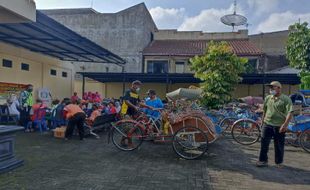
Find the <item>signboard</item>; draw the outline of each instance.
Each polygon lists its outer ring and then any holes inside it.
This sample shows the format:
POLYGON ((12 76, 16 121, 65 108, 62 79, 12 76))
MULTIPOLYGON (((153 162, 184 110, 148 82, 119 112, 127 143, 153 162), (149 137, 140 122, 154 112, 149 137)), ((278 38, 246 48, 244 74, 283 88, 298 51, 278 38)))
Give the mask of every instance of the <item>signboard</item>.
POLYGON ((7 98, 12 94, 14 94, 19 95, 21 91, 23 91, 27 86, 26 84, 22 84, 10 83, 0 82, 0 104, 2 104, 6 103, 7 98))
POLYGON ((38 97, 41 101, 42 100, 43 103, 49 107, 50 107, 52 103, 52 99, 50 91, 48 88, 39 88, 38 91, 38 97))

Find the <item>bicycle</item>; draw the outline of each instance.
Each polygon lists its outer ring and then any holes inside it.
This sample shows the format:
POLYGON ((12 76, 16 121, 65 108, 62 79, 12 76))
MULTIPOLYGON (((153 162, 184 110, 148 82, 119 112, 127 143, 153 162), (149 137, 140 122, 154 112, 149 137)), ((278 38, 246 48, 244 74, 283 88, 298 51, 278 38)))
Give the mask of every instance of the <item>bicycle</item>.
MULTIPOLYGON (((246 119, 240 119, 235 122, 232 127, 231 133, 234 140, 238 143, 244 145, 250 145, 254 144, 260 140, 261 136, 262 127, 262 123, 260 120, 256 121, 252 120, 254 119, 250 119, 244 118, 246 119)), ((288 130, 288 134, 286 138, 286 144, 292 144, 300 146, 307 152, 310 153, 310 120, 304 123, 297 122, 296 119, 298 117, 302 117, 302 115, 298 115, 300 116, 293 117, 293 121, 289 123, 288 130)))
POLYGON ((212 122, 218 127, 220 128, 220 132, 222 136, 226 136, 231 133, 231 131, 233 123, 239 119, 247 118, 251 118, 254 120, 258 120, 260 116, 260 115, 253 110, 253 108, 247 105, 243 104, 232 103, 227 106, 225 106, 221 109, 219 111, 213 110, 205 112, 207 116, 211 118, 212 122))

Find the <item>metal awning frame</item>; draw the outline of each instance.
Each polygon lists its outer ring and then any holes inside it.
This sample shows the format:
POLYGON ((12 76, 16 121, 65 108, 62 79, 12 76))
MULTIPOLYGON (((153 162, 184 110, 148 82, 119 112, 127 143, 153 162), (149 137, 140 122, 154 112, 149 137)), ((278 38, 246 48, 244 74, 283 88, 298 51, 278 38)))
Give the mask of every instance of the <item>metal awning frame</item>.
POLYGON ((105 63, 110 63, 122 66, 126 62, 120 57, 114 54, 109 51, 86 38, 79 35, 71 30, 45 15, 39 11, 37 11, 37 21, 32 23, 4 24, 0 24, 0 41, 23 47, 32 51, 55 57, 63 61, 80 62, 105 63))

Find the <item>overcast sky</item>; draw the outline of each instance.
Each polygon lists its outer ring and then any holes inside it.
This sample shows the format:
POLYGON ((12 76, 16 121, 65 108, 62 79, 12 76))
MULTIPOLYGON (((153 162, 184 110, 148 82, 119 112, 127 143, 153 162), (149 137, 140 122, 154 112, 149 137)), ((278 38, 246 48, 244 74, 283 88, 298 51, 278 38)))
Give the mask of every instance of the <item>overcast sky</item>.
MULTIPOLYGON (((214 32, 231 31, 230 27, 226 26, 220 22, 220 17, 233 12, 233 0, 147 0, 143 1, 139 0, 93 0, 93 7, 96 11, 107 13, 116 12, 122 10, 139 3, 144 2, 150 11, 153 18, 159 29, 174 29, 190 31, 193 30, 197 31, 214 32)), ((238 0, 238 4, 237 13, 247 16, 249 25, 248 28, 251 33, 269 32, 283 30, 287 29, 289 25, 296 22, 300 19, 301 22, 306 21, 310 24, 310 0, 238 0)), ((91 7, 92 0, 35 0, 38 9, 69 8, 80 8, 91 7)), ((245 26, 239 28, 244 30, 245 26)))

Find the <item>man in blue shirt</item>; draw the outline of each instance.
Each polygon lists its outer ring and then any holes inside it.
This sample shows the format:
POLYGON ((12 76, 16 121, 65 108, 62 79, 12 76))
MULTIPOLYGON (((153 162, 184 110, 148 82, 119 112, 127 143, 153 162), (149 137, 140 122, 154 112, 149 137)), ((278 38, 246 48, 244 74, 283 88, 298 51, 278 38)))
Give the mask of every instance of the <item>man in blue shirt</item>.
POLYGON ((160 113, 157 109, 163 108, 164 106, 161 100, 161 99, 156 96, 156 91, 151 89, 150 89, 147 94, 148 94, 148 97, 145 102, 146 107, 145 112, 148 115, 155 119, 161 118, 160 117, 160 113))

